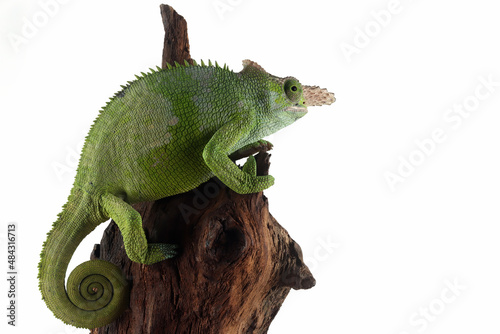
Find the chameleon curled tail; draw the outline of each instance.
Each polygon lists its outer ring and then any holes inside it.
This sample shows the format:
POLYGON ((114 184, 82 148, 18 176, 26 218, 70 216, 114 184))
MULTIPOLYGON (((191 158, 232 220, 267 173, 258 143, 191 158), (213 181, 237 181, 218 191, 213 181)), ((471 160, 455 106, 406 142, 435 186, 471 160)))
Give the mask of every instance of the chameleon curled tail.
POLYGON ((88 206, 93 204, 81 198, 86 196, 82 191, 75 189, 72 193, 45 241, 39 265, 39 285, 44 301, 57 318, 68 324, 76 327, 91 328, 101 327, 111 322, 119 316, 128 306, 129 293, 128 284, 119 268, 111 263, 101 260, 93 260, 82 263, 73 270, 68 279, 67 289, 65 289, 65 278, 68 265, 74 251, 83 238, 102 222, 103 218, 88 213, 88 206), (86 220, 84 225, 82 219, 86 220))

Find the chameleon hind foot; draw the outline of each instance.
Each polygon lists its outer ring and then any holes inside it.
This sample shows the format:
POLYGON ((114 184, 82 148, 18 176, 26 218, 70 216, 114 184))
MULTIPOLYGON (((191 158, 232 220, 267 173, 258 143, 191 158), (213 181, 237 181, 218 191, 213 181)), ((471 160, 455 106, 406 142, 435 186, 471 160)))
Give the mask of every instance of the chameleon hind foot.
POLYGON ((173 258, 174 257, 178 254, 178 250, 179 246, 175 244, 157 243, 152 243, 148 244, 148 253, 158 253, 158 252, 164 255, 165 259, 173 258))
POLYGON ((176 250, 177 246, 172 244, 156 243, 149 244, 146 238, 142 225, 142 219, 140 215, 132 206, 116 196, 110 193, 106 193, 102 198, 102 204, 105 211, 116 223, 122 235, 126 253, 130 260, 143 264, 152 264, 173 257, 177 254, 176 250))

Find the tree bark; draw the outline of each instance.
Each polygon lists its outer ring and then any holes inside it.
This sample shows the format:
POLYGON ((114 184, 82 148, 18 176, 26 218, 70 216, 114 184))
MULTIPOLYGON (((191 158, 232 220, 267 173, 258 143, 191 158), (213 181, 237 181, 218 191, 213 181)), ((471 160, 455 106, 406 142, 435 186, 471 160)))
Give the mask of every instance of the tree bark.
MULTIPOLYGON (((192 191, 152 202, 139 203, 133 206, 142 216, 144 229, 149 242, 174 243, 180 246, 181 252, 177 257, 152 265, 144 265, 130 261, 124 250, 122 237, 116 224, 112 221, 106 230, 100 244, 95 246, 91 258, 100 258, 116 264, 121 267, 131 286, 130 308, 112 324, 90 331, 94 334, 127 333, 158 334, 163 333, 201 333, 205 334, 266 333, 271 323, 291 289, 308 289, 315 285, 315 280, 303 261, 300 247, 269 213, 267 200, 263 193, 240 195, 229 189, 217 179, 213 178, 192 191)), ((190 60, 186 21, 169 6, 161 4, 161 11, 166 33, 163 56, 162 67, 166 68, 166 62, 190 60)), ((261 152, 256 155, 259 175, 267 175, 269 167, 269 153, 261 152)))

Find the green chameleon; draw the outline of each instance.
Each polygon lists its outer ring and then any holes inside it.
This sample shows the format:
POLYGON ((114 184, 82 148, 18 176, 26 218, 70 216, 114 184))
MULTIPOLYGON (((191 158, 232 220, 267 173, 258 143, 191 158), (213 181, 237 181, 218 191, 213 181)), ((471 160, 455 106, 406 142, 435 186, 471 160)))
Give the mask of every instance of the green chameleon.
POLYGON ((87 328, 101 327, 115 320, 128 306, 129 293, 127 283, 118 267, 104 260, 93 260, 82 263, 71 272, 65 289, 65 276, 69 261, 80 242, 97 226, 110 218, 115 221, 121 231, 127 256, 133 261, 144 264, 151 264, 176 256, 176 245, 148 243, 143 230, 141 216, 130 204, 139 202, 156 200, 191 190, 215 176, 231 189, 240 194, 259 192, 273 185, 275 179, 270 175, 256 176, 256 160, 251 154, 272 148, 272 144, 261 139, 287 126, 307 114, 307 106, 329 105, 335 101, 334 94, 315 86, 303 86, 293 77, 279 78, 269 74, 254 62, 245 59, 243 71, 236 73, 216 64, 175 65, 146 74, 129 83, 108 102, 91 127, 83 148, 74 184, 69 197, 44 244, 39 265, 39 287, 46 304, 56 317, 73 326, 87 328), (235 156, 249 156, 242 170, 230 159, 235 156))

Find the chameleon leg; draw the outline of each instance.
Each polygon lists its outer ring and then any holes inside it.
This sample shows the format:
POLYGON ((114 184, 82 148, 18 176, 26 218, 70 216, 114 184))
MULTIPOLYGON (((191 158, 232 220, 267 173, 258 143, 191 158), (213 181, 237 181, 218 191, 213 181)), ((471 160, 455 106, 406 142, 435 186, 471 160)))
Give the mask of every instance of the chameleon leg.
POLYGON ((248 113, 236 115, 232 120, 221 127, 212 137, 206 145, 203 151, 203 158, 206 164, 217 177, 226 185, 234 191, 241 194, 256 193, 268 188, 273 185, 274 181, 273 177, 269 175, 261 176, 251 175, 245 172, 247 169, 253 172, 253 168, 248 167, 241 171, 228 156, 227 153, 241 138, 245 138, 252 131, 255 120, 250 110, 248 113))
POLYGON ((112 194, 108 193, 102 196, 102 205, 108 216, 112 218, 117 223, 123 238, 125 248, 127 255, 132 261, 144 264, 152 264, 173 257, 177 254, 177 245, 157 243, 148 244, 142 225, 142 220, 140 215, 134 208, 124 201, 112 194))

